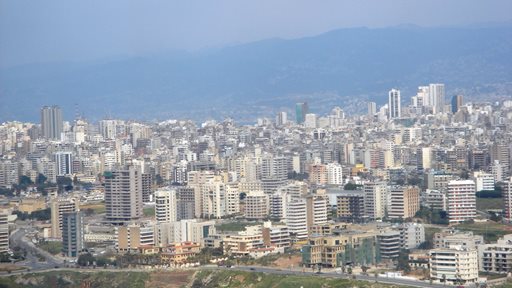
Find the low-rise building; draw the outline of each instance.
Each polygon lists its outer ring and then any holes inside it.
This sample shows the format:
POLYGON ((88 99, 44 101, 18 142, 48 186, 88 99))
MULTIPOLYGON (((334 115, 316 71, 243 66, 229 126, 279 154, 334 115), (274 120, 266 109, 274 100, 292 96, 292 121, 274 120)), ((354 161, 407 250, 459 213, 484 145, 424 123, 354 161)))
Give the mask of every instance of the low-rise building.
POLYGON ((454 284, 473 283, 478 280, 478 254, 477 250, 473 248, 469 248, 457 245, 453 245, 447 248, 438 248, 430 250, 429 253, 430 277, 435 281, 450 282, 454 284))
POLYGON ((497 241, 497 243, 489 244, 483 244, 478 246, 479 262, 480 271, 491 273, 501 273, 506 274, 512 271, 512 234, 508 234, 502 238, 497 241))

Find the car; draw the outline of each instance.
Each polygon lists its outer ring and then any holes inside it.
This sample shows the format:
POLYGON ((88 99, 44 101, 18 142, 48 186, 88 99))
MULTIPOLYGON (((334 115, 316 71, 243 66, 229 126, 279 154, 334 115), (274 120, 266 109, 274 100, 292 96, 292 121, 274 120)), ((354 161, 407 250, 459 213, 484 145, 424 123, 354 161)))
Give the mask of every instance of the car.
POLYGON ((255 271, 255 268, 251 267, 252 268, 248 268, 250 269, 248 270, 255 271))

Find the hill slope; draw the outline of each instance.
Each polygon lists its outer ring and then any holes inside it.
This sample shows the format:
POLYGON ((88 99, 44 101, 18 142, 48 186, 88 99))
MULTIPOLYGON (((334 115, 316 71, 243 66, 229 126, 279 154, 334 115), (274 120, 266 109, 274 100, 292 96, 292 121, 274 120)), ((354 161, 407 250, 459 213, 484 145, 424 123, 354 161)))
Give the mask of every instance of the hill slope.
POLYGON ((462 92, 469 96, 481 94, 503 94, 512 91, 512 30, 510 26, 499 27, 433 28, 403 27, 376 29, 357 28, 337 30, 313 37, 289 40, 274 39, 197 53, 183 53, 88 63, 52 63, 21 66, 0 71, 0 121, 15 119, 38 120, 40 105, 61 104, 70 119, 76 103, 88 118, 98 119, 110 114, 117 117, 154 118, 189 117, 200 119, 230 115, 236 118, 251 118, 259 114, 269 114, 282 107, 292 107, 296 100, 309 100, 314 111, 323 112, 335 103, 356 111, 355 99, 370 99, 383 103, 390 88, 395 87, 402 89, 402 98, 409 99, 419 85, 436 82, 446 83, 448 93, 462 92))

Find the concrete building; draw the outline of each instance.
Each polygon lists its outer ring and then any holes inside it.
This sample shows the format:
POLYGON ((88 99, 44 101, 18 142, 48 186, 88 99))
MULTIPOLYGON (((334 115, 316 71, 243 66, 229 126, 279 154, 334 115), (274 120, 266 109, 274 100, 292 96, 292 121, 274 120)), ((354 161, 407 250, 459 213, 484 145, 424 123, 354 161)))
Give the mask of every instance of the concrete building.
POLYGON ((429 84, 429 99, 430 105, 432 108, 433 114, 437 114, 442 113, 444 112, 445 100, 445 88, 444 84, 429 84))
POLYGON ((141 174, 142 188, 142 199, 143 203, 147 203, 152 201, 151 200, 153 195, 152 183, 153 179, 152 178, 152 174, 148 173, 143 173, 141 174))
POLYGON ((447 231, 438 232, 434 234, 433 240, 433 244, 434 248, 448 248, 451 246, 459 246, 463 248, 476 249, 479 245, 484 244, 484 240, 482 235, 475 235, 471 232, 463 232, 455 230, 445 230, 447 231))
POLYGON ((271 221, 267 221, 263 223, 262 231, 263 243, 264 247, 289 247, 291 244, 291 239, 289 230, 286 225, 272 225, 271 221))
POLYGON ((215 221, 199 221, 195 219, 184 219, 176 222, 158 223, 155 227, 155 245, 163 247, 171 243, 191 242, 198 243, 202 246, 204 245, 204 239, 216 233, 215 225, 215 221))
POLYGON ((355 191, 353 192, 349 192, 336 196, 337 202, 337 216, 341 221, 350 222, 359 222, 364 221, 364 195, 361 190, 360 192, 355 191))
POLYGON ((394 219, 403 219, 412 218, 420 208, 420 196, 419 198, 420 191, 418 187, 410 186, 405 187, 403 186, 393 186, 390 190, 390 205, 388 213, 388 217, 394 219))
POLYGON ((296 103, 296 122, 297 124, 301 124, 304 123, 306 115, 307 114, 309 113, 309 109, 308 104, 307 102, 304 102, 300 103, 296 103))
POLYGON ((328 217, 327 218, 328 210, 328 198, 323 195, 308 195, 306 198, 307 226, 308 228, 317 225, 321 225, 327 223, 328 217))
POLYGON ((400 118, 401 116, 401 103, 400 90, 394 89, 393 89, 389 91, 388 96, 388 118, 391 119, 400 118))
POLYGON ((73 161, 72 152, 57 152, 56 154, 55 152, 56 173, 57 176, 69 176, 73 174, 73 161))
POLYGON ((245 199, 245 210, 244 214, 247 219, 263 219, 269 216, 269 197, 262 191, 250 191, 247 195, 245 199))
POLYGON ((503 182, 502 191, 505 206, 504 213, 504 217, 509 220, 507 221, 512 221, 512 178, 507 181, 503 182))
POLYGON ((327 184, 332 185, 342 185, 343 183, 343 178, 342 167, 340 164, 336 163, 331 163, 327 164, 327 184))
POLYGON ((464 248, 460 246, 451 246, 447 248, 438 248, 430 250, 429 253, 430 277, 435 281, 446 281, 454 284, 475 283, 478 279, 478 253, 476 249, 464 248))
POLYGON ((292 237, 298 239, 303 239, 307 238, 308 234, 307 205, 305 199, 302 198, 298 199, 294 199, 287 203, 286 212, 286 216, 285 220, 289 230, 292 237))
POLYGON ((0 214, 0 253, 8 252, 9 250, 9 235, 10 237, 9 228, 8 215, 5 211, 1 211, 0 214))
POLYGON ((389 197, 388 188, 386 182, 368 182, 364 184, 364 196, 365 212, 365 216, 370 219, 381 219, 385 217, 387 212, 389 197))
POLYGON ((50 206, 51 212, 51 237, 59 240, 62 236, 63 222, 63 214, 75 212, 79 210, 79 201, 75 199, 71 198, 56 198, 51 200, 50 206))
POLYGON ((482 191, 494 191, 495 187, 495 180, 494 175, 490 173, 486 173, 482 171, 478 171, 474 172, 474 177, 476 184, 476 190, 477 192, 482 191))
POLYGON ((178 216, 177 209, 178 205, 177 200, 177 191, 168 187, 161 189, 157 190, 154 195, 155 201, 155 217, 157 222, 173 222, 177 221, 178 216))
POLYGON ((140 171, 132 167, 128 167, 130 168, 104 172, 105 184, 105 197, 106 219, 109 222, 115 225, 120 225, 124 223, 139 219, 143 214, 142 187, 142 177, 140 171))
POLYGON ((480 270, 489 273, 496 273, 505 274, 509 273, 512 269, 512 234, 502 236, 504 238, 498 239, 497 243, 479 245, 478 248, 479 264, 480 270))
POLYGON ((44 106, 41 110, 41 123, 42 135, 45 139, 56 140, 60 140, 63 129, 63 123, 62 112, 59 106, 44 106))
POLYGON ((72 212, 63 214, 62 237, 62 250, 63 254, 67 257, 78 257, 80 252, 85 249, 84 230, 84 226, 82 213, 79 211, 75 211, 77 212, 72 212))
POLYGON ((418 223, 412 223, 403 223, 398 226, 398 230, 400 233, 401 249, 416 249, 421 244, 425 241, 425 230, 423 225, 418 223))
POLYGON ((475 185, 474 181, 470 180, 453 180, 448 183, 448 191, 447 195, 448 203, 448 216, 450 224, 455 223, 460 223, 469 220, 473 220, 476 216, 476 192, 475 185))
POLYGON ((384 231, 377 235, 378 244, 380 255, 383 259, 394 259, 398 258, 401 247, 401 234, 399 231, 389 230, 388 231, 384 231))
POLYGON ((120 252, 138 252, 140 248, 147 247, 153 247, 155 244, 155 228, 153 223, 149 222, 145 222, 141 223, 132 223, 121 226, 116 227, 116 249, 120 252))

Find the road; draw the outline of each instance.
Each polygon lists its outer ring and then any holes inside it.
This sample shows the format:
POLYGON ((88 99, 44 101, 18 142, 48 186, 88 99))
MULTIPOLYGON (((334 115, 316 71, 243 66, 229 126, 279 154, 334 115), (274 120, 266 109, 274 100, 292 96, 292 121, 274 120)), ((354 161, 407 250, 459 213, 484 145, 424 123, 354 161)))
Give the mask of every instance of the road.
POLYGON ((27 251, 26 258, 24 261, 17 262, 16 264, 21 265, 27 267, 32 271, 50 269, 62 265, 63 262, 49 253, 41 249, 36 246, 29 240, 25 236, 26 233, 29 232, 30 228, 22 227, 10 235, 11 247, 19 246, 23 250, 27 251), (40 256, 39 258, 38 254, 45 258, 45 261, 39 261, 40 256))

